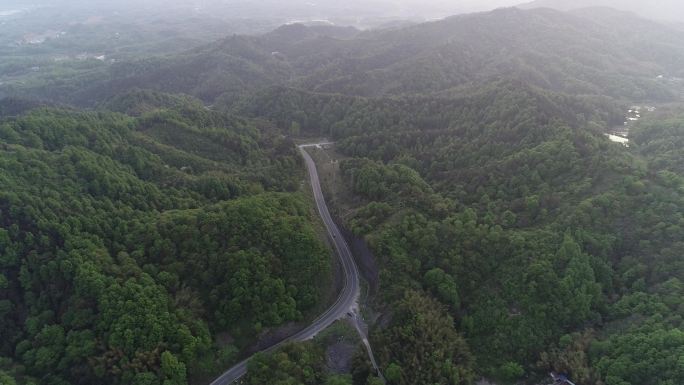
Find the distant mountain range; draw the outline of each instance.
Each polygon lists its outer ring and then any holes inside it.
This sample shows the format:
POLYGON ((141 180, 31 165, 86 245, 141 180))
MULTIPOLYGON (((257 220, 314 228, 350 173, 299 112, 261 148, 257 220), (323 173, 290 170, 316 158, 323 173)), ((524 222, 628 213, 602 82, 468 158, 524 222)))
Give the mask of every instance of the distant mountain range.
POLYGON ((542 7, 546 7, 565 11, 589 7, 609 7, 632 12, 640 16, 653 19, 684 22, 684 1, 680 0, 658 0, 654 1, 634 0, 536 0, 531 2, 520 5, 519 8, 528 9, 542 7))
POLYGON ((78 104, 87 104, 100 101, 134 88, 147 88, 167 92, 181 92, 198 97, 210 103, 276 84, 296 87, 308 91, 373 97, 414 94, 449 93, 460 87, 502 78, 517 80, 546 89, 572 94, 606 95, 633 100, 668 100, 672 98, 658 76, 684 78, 683 30, 609 9, 580 10, 569 13, 547 9, 525 10, 506 8, 487 13, 464 15, 398 29, 362 32, 351 28, 324 26, 308 27, 297 24, 285 26, 262 36, 234 36, 176 56, 116 64, 106 73, 91 73, 79 78, 42 85, 39 89, 25 90, 32 94, 78 104))

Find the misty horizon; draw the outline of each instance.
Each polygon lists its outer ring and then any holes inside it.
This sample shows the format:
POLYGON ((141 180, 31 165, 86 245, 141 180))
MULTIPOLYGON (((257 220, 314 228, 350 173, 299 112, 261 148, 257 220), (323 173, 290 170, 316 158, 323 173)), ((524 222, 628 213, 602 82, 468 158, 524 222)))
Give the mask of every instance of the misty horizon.
POLYGON ((634 13, 645 18, 679 21, 684 21, 684 6, 673 0, 664 0, 644 7, 639 0, 583 0, 579 1, 557 0, 463 0, 459 1, 439 0, 390 0, 350 1, 343 2, 328 0, 311 1, 303 0, 284 2, 277 0, 248 1, 244 0, 203 0, 181 1, 148 0, 144 1, 126 0, 53 0, 49 1, 33 0, 11 0, 0 7, 0 20, 18 16, 15 12, 24 8, 33 9, 61 7, 66 12, 106 12, 123 12, 130 15, 140 12, 152 16, 156 14, 174 13, 180 16, 188 13, 226 20, 235 19, 258 19, 269 20, 273 23, 311 22, 316 21, 340 25, 349 25, 361 28, 370 28, 381 25, 385 22, 405 20, 418 22, 438 19, 459 14, 488 11, 504 7, 552 7, 563 11, 595 6, 610 7, 634 13))

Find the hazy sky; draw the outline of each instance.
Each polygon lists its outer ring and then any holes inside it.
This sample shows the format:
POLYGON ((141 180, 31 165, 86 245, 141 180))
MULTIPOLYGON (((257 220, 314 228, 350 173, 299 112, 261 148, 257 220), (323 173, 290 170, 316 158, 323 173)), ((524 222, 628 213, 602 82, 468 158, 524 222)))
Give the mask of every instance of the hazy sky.
MULTIPOLYGON (((342 22, 367 18, 389 18, 426 19, 443 17, 454 14, 489 10, 500 7, 513 6, 526 3, 532 0, 0 0, 0 12, 17 4, 30 5, 69 5, 79 7, 98 7, 134 9, 145 9, 149 12, 159 12, 160 9, 181 8, 205 11, 211 15, 230 18, 266 18, 299 19, 303 20, 319 18, 334 19, 342 22)), ((634 12, 643 16, 658 19, 684 19, 684 0, 653 0, 649 2, 642 0, 536 0, 540 4, 565 9, 597 5, 609 6, 634 12)))
MULTIPOLYGON (((299 12, 324 13, 331 10, 340 11, 347 11, 351 14, 367 13, 392 17, 442 17, 459 13, 486 11, 501 7, 507 7, 530 3, 533 0, 190 0, 186 2, 232 5, 241 4, 266 10, 276 8, 286 10, 295 10, 299 12)), ((595 6, 606 6, 633 12, 644 17, 656 19, 684 20, 684 0, 536 0, 534 5, 549 6, 563 10, 595 6)))
POLYGON ((582 7, 599 6, 604 6, 629 11, 646 18, 662 20, 669 20, 684 21, 684 0, 652 0, 648 1, 642 0, 548 0, 537 0, 534 5, 551 6, 560 9, 569 9, 582 7))
POLYGON ((37 4, 46 5, 66 4, 71 5, 103 5, 119 7, 147 7, 161 5, 179 7, 198 7, 209 8, 218 6, 248 8, 255 9, 272 8, 297 10, 306 9, 312 10, 345 9, 356 11, 381 12, 405 12, 413 15, 436 12, 457 12, 492 9, 497 7, 514 5, 525 0, 0 0, 0 7, 37 4))

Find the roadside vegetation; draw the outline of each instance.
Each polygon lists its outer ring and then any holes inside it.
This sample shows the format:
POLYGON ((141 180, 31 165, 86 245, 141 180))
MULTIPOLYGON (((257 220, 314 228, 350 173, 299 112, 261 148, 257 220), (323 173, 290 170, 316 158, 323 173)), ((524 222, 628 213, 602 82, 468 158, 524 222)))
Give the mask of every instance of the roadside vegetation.
POLYGON ((44 108, 0 123, 1 152, 0 241, 1 352, 3 369, 19 378, 21 383, 61 384, 82 382, 120 384, 184 384, 188 378, 213 374, 231 364, 263 331, 290 322, 300 321, 319 303, 329 281, 330 256, 313 228, 310 203, 296 187, 302 172, 294 146, 265 131, 258 131, 250 122, 190 106, 172 111, 155 110, 136 118, 111 112, 81 112, 44 108), (217 334, 229 335, 218 345, 217 334))

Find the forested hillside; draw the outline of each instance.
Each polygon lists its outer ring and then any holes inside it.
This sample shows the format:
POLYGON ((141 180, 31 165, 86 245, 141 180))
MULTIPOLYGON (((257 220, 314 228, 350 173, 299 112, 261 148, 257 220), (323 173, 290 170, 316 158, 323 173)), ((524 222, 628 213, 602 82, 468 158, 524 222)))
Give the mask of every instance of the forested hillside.
MULTIPOLYGON (((349 222, 355 232, 368 239, 382 266, 380 303, 403 301, 405 290, 423 290, 438 299, 456 321, 454 327, 462 333, 475 356, 479 372, 508 382, 522 378, 531 370, 570 372, 579 383, 638 384, 645 378, 657 378, 660 385, 684 380, 677 372, 666 371, 682 345, 668 345, 665 341, 682 332, 679 312, 682 274, 682 235, 684 194, 682 174, 673 170, 681 150, 665 151, 658 146, 679 141, 678 122, 653 123, 636 141, 633 153, 611 142, 591 127, 595 124, 559 119, 547 124, 527 120, 525 109, 518 104, 508 120, 489 123, 481 118, 459 122, 472 131, 458 126, 435 134, 428 130, 388 130, 352 136, 340 142, 340 150, 353 157, 340 165, 347 185, 366 200, 349 222), (650 363, 642 368, 636 365, 647 355, 650 363), (650 349, 660 352, 658 356, 650 356, 650 349)), ((391 349, 383 364, 402 373, 394 383, 433 383, 436 379, 411 368, 416 360, 429 359, 419 354, 408 357, 397 356, 398 352, 422 351, 418 347, 424 336, 418 332, 410 345, 386 337, 387 330, 379 329, 373 342, 380 346, 399 344, 405 349, 391 349)), ((402 326, 407 329, 414 321, 406 320, 402 326)))
MULTIPOLYGON (((0 122, 0 179, 3 187, 0 197, 0 356, 0 370, 16 377, 19 383, 62 384, 186 384, 187 378, 216 373, 234 361, 263 329, 302 319, 323 298, 330 268, 328 254, 313 229, 310 205, 297 189, 302 171, 293 145, 251 122, 187 105, 172 110, 154 109, 136 118, 112 112, 81 112, 59 109, 39 109, 0 122), (226 332, 231 338, 218 344, 217 334, 226 332)), ((140 95, 130 95, 115 105, 130 106, 140 95)), ((157 94, 159 101, 171 98, 157 94)))
MULTIPOLYGON (((294 127, 306 133, 342 139, 361 134, 378 134, 382 132, 401 132, 408 143, 412 138, 408 135, 426 135, 437 136, 459 128, 470 131, 472 137, 479 137, 482 129, 500 129, 502 124, 511 130, 526 128, 519 124, 526 123, 528 128, 536 128, 542 136, 543 126, 559 118, 577 125, 593 123, 594 129, 600 129, 602 124, 614 124, 623 121, 623 114, 618 103, 609 98, 588 96, 576 97, 544 91, 519 81, 504 80, 468 88, 452 95, 408 96, 385 98, 372 98, 313 93, 290 88, 271 87, 244 98, 232 108, 235 112, 243 115, 267 118, 281 127, 294 127)), ((376 152, 387 151, 392 153, 395 143, 368 140, 361 144, 367 147, 375 147, 376 152)), ((515 136, 517 132, 508 132, 509 137, 515 136)), ((482 142, 493 138, 481 137, 482 142)))
POLYGON ((499 78, 514 79, 550 90, 574 94, 606 95, 625 100, 670 100, 676 96, 656 76, 684 76, 680 64, 684 59, 684 50, 679 43, 684 37, 681 30, 612 11, 604 12, 566 13, 544 9, 524 11, 512 8, 486 13, 458 16, 405 28, 363 32, 359 34, 345 28, 304 27, 296 24, 283 27, 271 33, 256 37, 236 36, 175 56, 114 64, 107 75, 98 72, 27 88, 20 85, 6 92, 24 93, 84 104, 105 100, 112 96, 136 87, 191 94, 209 102, 231 103, 243 93, 275 84, 293 86, 311 91, 364 96, 377 96, 437 92, 499 78))
MULTIPOLYGON (((679 315, 682 276, 684 180, 681 172, 680 121, 669 108, 651 115, 634 128, 631 150, 609 141, 603 132, 624 120, 617 103, 609 98, 557 94, 520 82, 500 81, 444 95, 371 98, 311 93, 283 87, 268 88, 234 106, 242 114, 266 117, 282 128, 337 138, 337 149, 347 157, 339 166, 345 186, 361 199, 352 213, 344 213, 348 227, 368 241, 381 266, 379 294, 374 303, 386 317, 370 335, 390 384, 469 383, 475 373, 506 382, 535 379, 537 374, 551 371, 568 372, 581 384, 637 384, 649 377, 664 385, 684 380, 677 372, 668 370, 682 345, 665 343, 682 331, 679 315), (638 366, 652 348, 660 352, 643 367, 638 366)), ((355 375, 355 384, 364 384, 364 372, 355 375)))

